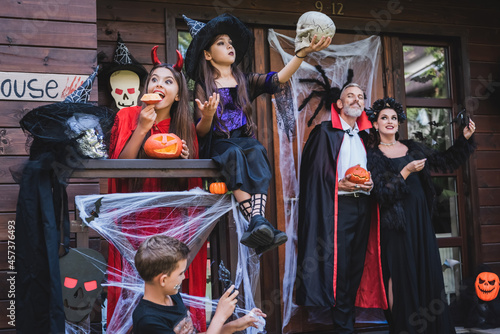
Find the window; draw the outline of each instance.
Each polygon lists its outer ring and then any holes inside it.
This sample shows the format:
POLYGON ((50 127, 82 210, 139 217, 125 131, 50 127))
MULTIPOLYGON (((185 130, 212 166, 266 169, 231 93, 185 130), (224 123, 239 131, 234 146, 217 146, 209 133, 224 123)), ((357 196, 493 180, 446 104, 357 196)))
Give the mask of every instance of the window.
MULTIPOLYGON (((401 138, 413 139, 437 150, 443 151, 452 146, 460 131, 451 121, 456 114, 462 109, 458 107, 461 101, 456 97, 459 89, 453 79, 459 69, 453 67, 457 53, 452 39, 442 40, 424 40, 395 37, 385 37, 386 73, 392 73, 386 79, 386 91, 388 96, 393 96, 404 105, 407 115, 407 120, 400 129, 401 138)), ((437 199, 432 222, 438 241, 447 298, 449 302, 457 295, 458 283, 467 264, 464 255, 466 252, 464 200, 461 169, 452 173, 432 173, 433 180, 437 194, 437 199)))

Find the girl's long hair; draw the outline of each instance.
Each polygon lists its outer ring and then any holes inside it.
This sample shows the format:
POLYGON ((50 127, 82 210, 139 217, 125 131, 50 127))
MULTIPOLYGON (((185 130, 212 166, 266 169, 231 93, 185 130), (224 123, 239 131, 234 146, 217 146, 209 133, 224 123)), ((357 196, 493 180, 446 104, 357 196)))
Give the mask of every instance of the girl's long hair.
MULTIPOLYGON (((179 88, 178 94, 179 100, 174 102, 170 110, 171 121, 170 122, 169 133, 174 133, 180 138, 185 140, 189 150, 189 159, 194 159, 198 158, 198 146, 195 141, 195 129, 193 119, 188 100, 188 90, 186 80, 183 74, 174 69, 169 64, 163 63, 153 67, 149 73, 146 83, 145 92, 148 92, 149 83, 152 75, 157 68, 166 68, 170 70, 179 88)), ((161 185, 164 190, 174 191, 187 190, 187 179, 174 178, 176 179, 161 178, 161 185)), ((130 187, 133 192, 141 191, 144 183, 144 179, 140 178, 131 179, 130 187)), ((138 154, 138 159, 145 159, 149 158, 144 151, 144 143, 150 136, 151 132, 149 131, 145 137, 138 154)))
MULTIPOLYGON (((237 83, 237 100, 235 101, 238 107, 242 109, 247 119, 247 125, 245 133, 249 136, 253 134, 254 126, 254 122, 252 118, 252 107, 248 93, 245 75, 234 62, 231 66, 231 71, 234 78, 237 83)), ((217 91, 216 79, 220 78, 221 74, 218 69, 212 66, 210 62, 205 59, 204 52, 202 52, 198 62, 198 67, 196 72, 198 77, 194 80, 203 88, 205 101, 208 101, 208 97, 217 91)), ((225 126, 220 120, 216 112, 214 118, 214 124, 217 131, 225 133, 229 136, 229 132, 225 126)), ((217 39, 216 35, 211 42, 207 46, 204 50, 208 51, 213 44, 217 39)), ((221 103, 222 112, 224 112, 223 107, 224 107, 221 103)))
MULTIPOLYGON (((186 80, 183 74, 172 68, 172 66, 168 64, 163 63, 153 67, 148 76, 146 83, 145 91, 148 92, 148 90, 150 79, 155 70, 159 68, 165 68, 169 69, 178 85, 179 89, 178 93, 179 101, 174 101, 174 102, 170 110, 171 121, 170 122, 169 133, 173 133, 182 139, 184 139, 189 149, 189 159, 198 158, 198 148, 194 141, 195 131, 194 124, 191 110, 189 104, 188 90, 186 80)), ((139 158, 147 158, 142 145, 139 154, 139 158)), ((149 134, 145 138, 146 141, 149 136, 149 134)))

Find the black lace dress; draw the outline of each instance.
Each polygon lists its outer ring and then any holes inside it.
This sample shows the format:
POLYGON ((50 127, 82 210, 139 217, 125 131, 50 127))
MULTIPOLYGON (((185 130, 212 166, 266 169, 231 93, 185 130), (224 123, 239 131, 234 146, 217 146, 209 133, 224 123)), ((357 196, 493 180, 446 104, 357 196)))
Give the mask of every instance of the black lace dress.
POLYGON ((400 142, 409 148, 406 155, 398 158, 387 158, 378 147, 367 151, 367 166, 371 173, 374 184, 372 192, 379 204, 381 227, 381 253, 384 282, 387 291, 389 279, 392 279, 393 303, 392 313, 388 312, 388 319, 392 333, 421 333, 444 334, 455 333, 446 299, 439 252, 432 222, 432 214, 434 206, 435 188, 431 176, 431 171, 450 172, 460 167, 475 149, 475 143, 471 137, 468 141, 461 135, 447 151, 440 152, 412 140, 401 140, 400 142), (420 172, 410 174, 405 181, 400 172, 410 161, 427 158, 425 166, 420 172))
MULTIPOLYGON (((389 278, 392 278, 393 302, 391 325, 391 333, 425 333, 446 334, 455 332, 450 320, 450 315, 446 302, 440 257, 431 218, 431 213, 422 184, 417 173, 412 173, 406 180, 407 187, 411 190, 405 197, 403 201, 404 212, 406 220, 406 230, 401 230, 384 227, 381 231, 381 253, 384 282, 387 288, 389 278)), ((411 161, 415 159, 408 155, 399 158, 389 159, 393 169, 399 171, 411 161)))

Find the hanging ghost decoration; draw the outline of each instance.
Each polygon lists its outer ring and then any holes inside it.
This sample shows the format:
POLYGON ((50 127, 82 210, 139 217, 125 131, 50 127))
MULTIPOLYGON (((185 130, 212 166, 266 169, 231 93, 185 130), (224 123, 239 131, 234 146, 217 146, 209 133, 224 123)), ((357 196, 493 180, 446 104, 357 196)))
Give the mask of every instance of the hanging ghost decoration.
POLYGON ((60 258, 60 274, 62 285, 62 290, 64 310, 65 316, 67 321, 75 323, 83 321, 91 312, 95 302, 102 289, 101 283, 104 277, 106 269, 106 264, 103 255, 94 250, 85 248, 75 248, 70 250, 68 254, 60 258))
POLYGON ((300 50, 310 45, 310 44, 315 34, 319 41, 319 39, 324 36, 333 38, 336 31, 335 23, 326 14, 316 11, 310 11, 301 15, 297 23, 295 43, 295 51, 296 53, 300 50))

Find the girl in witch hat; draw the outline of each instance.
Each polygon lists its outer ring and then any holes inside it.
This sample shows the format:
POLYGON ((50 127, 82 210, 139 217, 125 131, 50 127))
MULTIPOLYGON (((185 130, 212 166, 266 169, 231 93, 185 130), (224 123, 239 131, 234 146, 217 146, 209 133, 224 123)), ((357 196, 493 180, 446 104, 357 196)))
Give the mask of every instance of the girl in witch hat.
POLYGON ((299 67, 308 53, 326 48, 332 39, 323 37, 318 40, 315 36, 309 46, 298 51, 293 59, 279 73, 273 72, 266 74, 244 73, 237 67, 253 41, 252 34, 239 19, 229 14, 223 14, 211 20, 206 24, 184 17, 188 25, 193 39, 186 53, 186 72, 195 82, 195 111, 196 131, 200 140, 200 156, 212 158, 219 166, 229 189, 232 190, 241 210, 250 223, 248 228, 241 238, 241 243, 255 249, 259 253, 272 249, 287 241, 287 237, 285 233, 274 228, 264 217, 268 187, 272 175, 265 148, 255 139, 252 115, 251 101, 263 93, 274 94, 282 83, 287 82, 299 67))
MULTIPOLYGON (((173 133, 183 140, 183 149, 180 157, 186 159, 198 159, 198 143, 188 101, 188 90, 185 78, 181 71, 183 64, 181 53, 177 51, 178 59, 176 64, 172 65, 161 62, 157 55, 157 45, 151 51, 152 61, 154 65, 147 78, 144 93, 156 93, 162 98, 160 102, 150 105, 127 107, 117 112, 111 135, 109 154, 111 159, 136 159, 147 158, 144 148, 144 143, 151 135, 159 133, 173 133)), ((171 191, 177 191, 201 187, 201 178, 182 179, 152 178, 138 179, 110 179, 108 183, 108 193, 171 191)), ((173 217, 179 212, 169 208, 158 208, 158 209, 139 212, 125 222, 119 222, 123 232, 135 236, 131 241, 134 247, 138 247, 141 236, 163 233, 174 227, 162 221, 162 217, 173 217)), ((195 296, 205 296, 206 282, 206 246, 203 246, 189 267, 186 273, 187 280, 185 292, 195 296)), ((114 328, 120 328, 121 319, 121 311, 115 312, 115 307, 121 295, 120 288, 109 286, 108 291, 108 323, 111 322, 108 328, 112 333, 114 328), (114 313, 116 319, 112 319, 114 313)), ((109 268, 108 275, 110 281, 121 281, 121 273, 131 269, 126 264, 122 266, 121 255, 114 246, 110 245, 108 261, 109 268)), ((200 330, 205 330, 205 322, 196 319, 204 319, 204 310, 197 310, 192 312, 200 330)))

